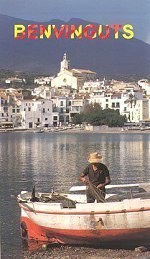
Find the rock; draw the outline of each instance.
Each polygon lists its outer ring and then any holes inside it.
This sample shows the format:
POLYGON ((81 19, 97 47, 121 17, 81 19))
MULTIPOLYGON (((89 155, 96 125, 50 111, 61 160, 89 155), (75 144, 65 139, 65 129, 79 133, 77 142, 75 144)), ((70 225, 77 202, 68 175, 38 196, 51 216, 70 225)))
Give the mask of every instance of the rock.
POLYGON ((47 250, 47 245, 45 244, 42 245, 42 250, 47 250))
POLYGON ((142 246, 138 247, 136 247, 135 250, 135 252, 147 252, 148 250, 146 247, 142 246))

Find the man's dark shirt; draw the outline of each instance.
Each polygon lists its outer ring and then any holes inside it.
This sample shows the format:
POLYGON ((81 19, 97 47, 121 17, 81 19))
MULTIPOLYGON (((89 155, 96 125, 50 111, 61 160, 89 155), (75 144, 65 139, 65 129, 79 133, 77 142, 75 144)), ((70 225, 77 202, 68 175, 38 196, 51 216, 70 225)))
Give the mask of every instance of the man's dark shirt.
MULTIPOLYGON (((93 185, 98 186, 100 184, 106 183, 105 182, 106 177, 109 177, 109 171, 107 167, 105 165, 101 163, 97 163, 96 165, 98 168, 95 172, 93 169, 92 164, 89 164, 84 170, 81 175, 81 177, 88 176, 90 181, 93 185)), ((105 191, 105 187, 104 186, 103 191, 105 191)))

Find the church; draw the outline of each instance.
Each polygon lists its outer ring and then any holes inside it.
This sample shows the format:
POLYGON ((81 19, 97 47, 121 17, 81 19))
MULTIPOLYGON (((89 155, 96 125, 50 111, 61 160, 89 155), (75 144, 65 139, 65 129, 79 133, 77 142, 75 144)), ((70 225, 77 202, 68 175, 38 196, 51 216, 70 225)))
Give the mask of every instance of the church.
POLYGON ((79 90, 83 85, 85 81, 94 80, 95 80, 96 77, 96 73, 92 71, 83 69, 70 69, 69 65, 69 61, 67 58, 67 56, 65 52, 63 58, 63 59, 60 64, 60 71, 54 79, 52 79, 51 84, 52 87, 57 88, 65 87, 67 88, 79 90))

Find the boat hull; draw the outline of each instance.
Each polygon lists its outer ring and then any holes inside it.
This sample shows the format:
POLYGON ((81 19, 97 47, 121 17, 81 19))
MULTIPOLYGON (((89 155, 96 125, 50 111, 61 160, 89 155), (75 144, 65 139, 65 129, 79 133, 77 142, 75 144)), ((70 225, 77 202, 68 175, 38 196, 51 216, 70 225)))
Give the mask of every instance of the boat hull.
POLYGON ((31 203, 20 204, 21 210, 21 221, 22 239, 42 241, 50 243, 70 244, 81 245, 81 244, 88 245, 94 245, 98 246, 104 243, 118 242, 133 242, 142 244, 142 241, 150 241, 150 209, 148 200, 142 200, 144 201, 138 200, 133 200, 122 202, 103 204, 77 204, 75 208, 64 208, 59 204, 43 204, 37 202, 31 203))
POLYGON ((150 240, 150 228, 123 229, 113 229, 105 230, 107 229, 95 230, 78 230, 50 228, 37 225, 28 218, 26 217, 21 217, 21 227, 23 224, 26 228, 27 234, 27 236, 22 236, 23 239, 40 241, 50 243, 68 244, 77 245, 94 245, 99 246, 102 244, 114 242, 129 242, 140 243, 145 242, 150 240))

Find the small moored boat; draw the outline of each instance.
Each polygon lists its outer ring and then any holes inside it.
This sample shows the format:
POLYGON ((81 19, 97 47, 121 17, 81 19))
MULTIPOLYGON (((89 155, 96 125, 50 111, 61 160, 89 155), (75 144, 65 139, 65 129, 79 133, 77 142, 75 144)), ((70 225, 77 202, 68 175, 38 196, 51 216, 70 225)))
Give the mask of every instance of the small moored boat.
MULTIPOLYGON (((102 203, 83 203, 72 200, 66 195, 61 195, 54 192, 50 193, 34 193, 28 192, 23 192, 18 195, 18 202, 21 209, 21 222, 22 238, 30 240, 44 241, 50 243, 96 245, 101 245, 108 242, 127 241, 133 241, 137 243, 150 240, 150 191, 149 193, 150 184, 143 185, 141 184, 134 186, 128 186, 131 191, 120 194, 115 194, 111 195, 102 203), (140 191, 132 191, 132 187, 138 187, 140 191)), ((122 188, 116 186, 115 188, 122 188)))

